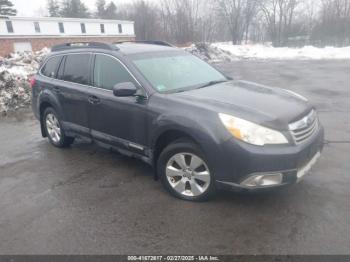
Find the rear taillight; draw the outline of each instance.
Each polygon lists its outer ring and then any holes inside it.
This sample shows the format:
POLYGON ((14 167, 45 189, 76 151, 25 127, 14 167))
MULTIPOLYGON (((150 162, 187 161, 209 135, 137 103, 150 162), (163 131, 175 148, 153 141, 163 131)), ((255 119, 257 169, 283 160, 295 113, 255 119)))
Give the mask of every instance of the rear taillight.
POLYGON ((31 88, 33 88, 36 82, 36 79, 34 77, 30 79, 30 84, 31 88))

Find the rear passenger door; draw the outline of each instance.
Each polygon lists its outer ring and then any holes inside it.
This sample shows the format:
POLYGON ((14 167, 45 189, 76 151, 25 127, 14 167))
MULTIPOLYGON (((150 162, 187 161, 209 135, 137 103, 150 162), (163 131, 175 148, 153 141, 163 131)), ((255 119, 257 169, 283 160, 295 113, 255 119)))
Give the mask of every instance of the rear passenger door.
POLYGON ((70 54, 66 55, 57 75, 59 79, 55 87, 56 91, 59 95, 61 104, 64 112, 64 125, 66 129, 70 130, 83 135, 89 135, 88 116, 88 91, 91 87, 91 68, 92 54, 88 53, 81 53, 77 54, 70 54))
MULTIPOLYGON (((94 98, 95 102, 91 101, 89 105, 89 113, 91 133, 94 138, 101 141, 142 154, 146 153, 144 147, 147 133, 146 129, 147 115, 147 99, 141 99, 137 97, 115 97, 112 91, 113 87, 118 83, 131 82, 135 84, 135 86, 139 86, 137 82, 122 63, 117 59, 111 56, 102 54, 96 54, 94 61, 93 86, 90 98, 94 98)), ((140 93, 144 92, 140 86, 140 93)))

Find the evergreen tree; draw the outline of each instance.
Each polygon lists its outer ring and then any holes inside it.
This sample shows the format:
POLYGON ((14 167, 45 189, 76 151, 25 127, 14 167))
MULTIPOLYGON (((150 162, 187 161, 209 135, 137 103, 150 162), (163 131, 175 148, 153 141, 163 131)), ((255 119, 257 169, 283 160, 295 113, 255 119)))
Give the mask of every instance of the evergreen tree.
POLYGON ((64 0, 62 3, 62 7, 60 11, 60 15, 63 17, 72 18, 86 18, 90 17, 90 14, 87 7, 85 5, 81 0, 64 0))
POLYGON ((17 14, 17 10, 14 7, 13 3, 9 0, 0 0, 0 15, 11 16, 15 16, 17 14))
POLYGON ((117 10, 117 6, 113 3, 115 2, 110 2, 106 8, 105 10, 105 14, 103 18, 106 19, 115 19, 116 17, 117 10))
POLYGON ((58 1, 56 0, 48 0, 47 6, 48 8, 49 16, 52 17, 59 17, 60 15, 60 6, 58 1))
POLYGON ((113 1, 112 1, 107 5, 105 0, 97 0, 96 2, 96 6, 97 10, 96 17, 103 19, 114 19, 116 16, 117 8, 113 1))
POLYGON ((97 0, 96 3, 96 10, 97 8, 96 17, 99 18, 103 18, 105 15, 105 11, 106 11, 105 7, 106 5, 106 1, 104 0, 97 0))

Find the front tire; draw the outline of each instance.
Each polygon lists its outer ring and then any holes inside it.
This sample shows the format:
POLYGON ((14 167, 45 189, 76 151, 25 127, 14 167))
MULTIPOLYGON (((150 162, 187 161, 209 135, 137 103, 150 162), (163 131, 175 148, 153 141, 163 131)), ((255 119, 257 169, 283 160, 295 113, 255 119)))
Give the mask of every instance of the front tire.
POLYGON ((59 148, 64 148, 69 146, 74 142, 74 138, 66 136, 62 125, 57 113, 56 112, 53 108, 47 108, 44 112, 43 119, 43 123, 45 131, 51 144, 59 148))
POLYGON ((198 146, 189 140, 178 140, 166 147, 161 154, 157 163, 157 171, 165 188, 174 196, 181 199, 191 201, 205 201, 212 197, 215 192, 214 179, 204 155, 198 146))

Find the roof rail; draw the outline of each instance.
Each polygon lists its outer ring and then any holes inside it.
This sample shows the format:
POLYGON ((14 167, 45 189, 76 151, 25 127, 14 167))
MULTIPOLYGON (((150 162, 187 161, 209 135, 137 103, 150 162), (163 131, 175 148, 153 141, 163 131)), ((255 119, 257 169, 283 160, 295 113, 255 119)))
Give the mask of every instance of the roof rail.
POLYGON ((155 40, 137 40, 135 41, 122 41, 114 43, 115 44, 132 43, 138 43, 145 44, 158 45, 171 47, 175 47, 175 46, 165 41, 155 40))
POLYGON ((110 44, 103 43, 99 42, 75 42, 71 43, 67 43, 56 45, 51 48, 51 51, 54 52, 68 50, 86 48, 100 49, 111 50, 118 50, 118 48, 117 47, 110 44))

